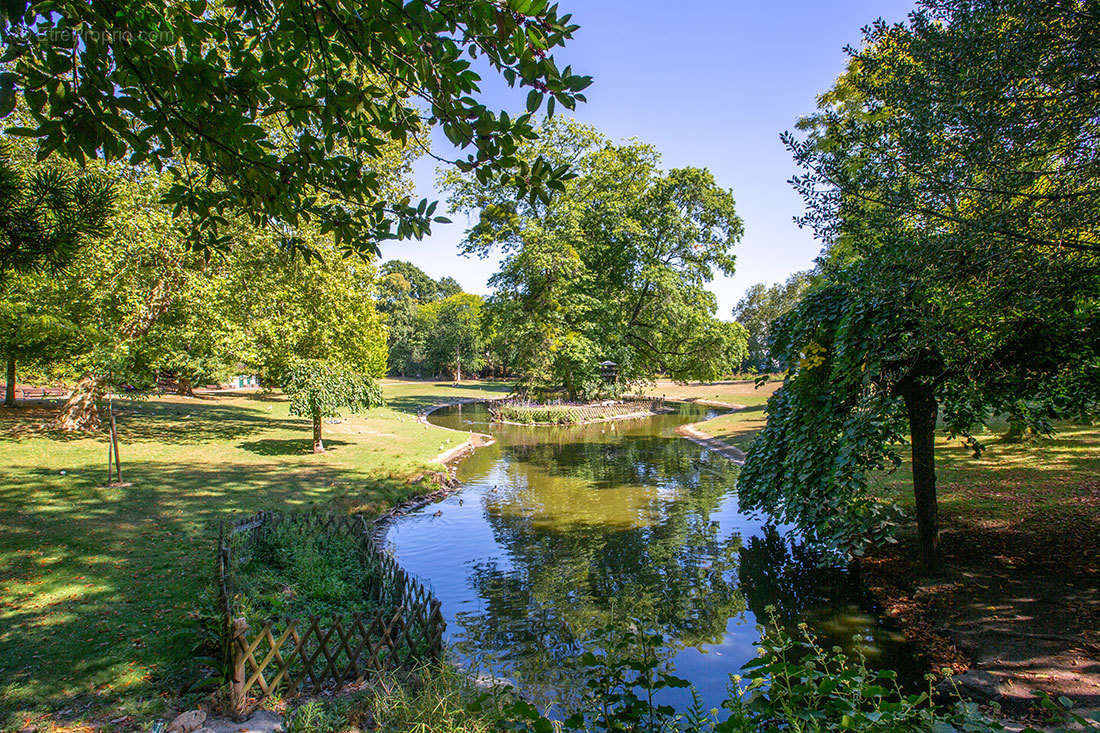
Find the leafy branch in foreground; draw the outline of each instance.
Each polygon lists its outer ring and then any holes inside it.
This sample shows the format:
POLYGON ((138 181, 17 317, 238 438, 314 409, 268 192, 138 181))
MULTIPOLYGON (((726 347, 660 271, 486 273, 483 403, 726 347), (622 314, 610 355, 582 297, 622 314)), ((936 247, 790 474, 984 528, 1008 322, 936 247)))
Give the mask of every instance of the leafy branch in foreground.
POLYGON ((376 254, 379 239, 422 237, 436 218, 434 201, 415 204, 391 192, 374 164, 396 145, 426 148, 429 129, 437 126, 465 156, 449 162, 484 179, 501 176, 526 196, 544 198, 568 176, 568 167, 517 159, 516 146, 533 137, 532 116, 546 98, 548 115, 559 105, 573 109, 592 79, 558 67, 551 53, 571 39, 578 26, 546 0, 294 0, 274 3, 245 0, 103 3, 74 0, 15 0, 0 9, 0 119, 23 107, 30 118, 10 131, 37 139, 39 160, 56 153, 80 163, 89 158, 117 159, 170 171, 176 183, 166 196, 178 215, 187 214, 192 246, 206 250, 227 247, 230 213, 246 217, 255 227, 277 222, 291 229, 311 221, 348 251, 376 254), (476 59, 511 86, 528 89, 526 113, 516 116, 492 110, 480 99, 482 79, 472 66, 476 59))

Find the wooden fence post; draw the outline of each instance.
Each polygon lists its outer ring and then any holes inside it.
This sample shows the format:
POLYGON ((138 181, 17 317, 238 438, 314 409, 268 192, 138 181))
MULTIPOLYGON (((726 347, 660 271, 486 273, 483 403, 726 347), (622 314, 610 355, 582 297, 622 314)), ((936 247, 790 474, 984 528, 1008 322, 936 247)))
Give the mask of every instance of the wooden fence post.
POLYGON ((245 670, 247 642, 245 635, 249 627, 244 618, 238 618, 233 620, 230 648, 231 666, 230 692, 231 714, 235 720, 243 720, 247 712, 246 693, 245 688, 246 674, 245 670))

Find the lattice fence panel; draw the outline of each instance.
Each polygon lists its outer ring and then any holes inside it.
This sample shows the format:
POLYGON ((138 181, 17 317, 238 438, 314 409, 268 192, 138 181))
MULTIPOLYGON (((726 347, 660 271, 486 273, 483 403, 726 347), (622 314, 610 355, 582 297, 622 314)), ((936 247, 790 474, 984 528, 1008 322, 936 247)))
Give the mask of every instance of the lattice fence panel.
POLYGON ((293 694, 335 689, 381 670, 408 667, 427 660, 438 660, 442 655, 442 637, 445 626, 438 600, 375 544, 372 527, 363 517, 314 512, 292 514, 262 512, 221 526, 216 562, 217 575, 225 626, 224 657, 230 673, 230 697, 235 715, 246 716, 278 689, 293 694), (234 569, 233 537, 242 535, 245 542, 255 542, 261 533, 287 523, 308 531, 351 534, 361 542, 372 582, 364 589, 363 608, 374 610, 345 616, 271 619, 258 628, 250 628, 234 607, 234 569))

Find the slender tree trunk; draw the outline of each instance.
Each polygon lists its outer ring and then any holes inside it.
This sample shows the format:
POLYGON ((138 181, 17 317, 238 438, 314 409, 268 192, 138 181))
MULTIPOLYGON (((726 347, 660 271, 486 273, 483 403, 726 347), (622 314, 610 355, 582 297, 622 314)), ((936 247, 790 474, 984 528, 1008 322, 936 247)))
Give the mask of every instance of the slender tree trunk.
POLYGON ((325 450, 322 440, 322 419, 319 412, 314 412, 313 417, 313 453, 323 453, 325 450))
POLYGON ((76 385, 72 393, 61 408, 60 412, 55 422, 55 427, 63 432, 95 431, 100 428, 100 420, 97 405, 103 390, 103 380, 97 375, 85 375, 76 385))
POLYGON ((938 404, 931 386, 916 384, 905 391, 903 395, 909 418, 911 438, 913 487, 917 518, 920 560, 926 570, 935 571, 940 567, 939 544, 938 511, 935 468, 935 429, 938 411, 938 404))
POLYGON ((16 377, 16 360, 14 356, 8 356, 7 361, 5 399, 3 404, 7 407, 16 407, 15 397, 16 377))

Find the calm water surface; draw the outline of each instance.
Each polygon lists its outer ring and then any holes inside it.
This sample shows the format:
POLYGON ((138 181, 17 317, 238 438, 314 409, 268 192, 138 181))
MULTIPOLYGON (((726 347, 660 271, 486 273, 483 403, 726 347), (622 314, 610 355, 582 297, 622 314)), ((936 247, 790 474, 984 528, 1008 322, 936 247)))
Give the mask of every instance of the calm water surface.
MULTIPOLYGON (((899 639, 861 609, 854 590, 842 573, 818 569, 810 550, 791 544, 783 528, 739 511, 736 493, 737 467, 724 458, 674 434, 676 426, 714 416, 713 409, 683 403, 672 413, 651 418, 560 428, 491 424, 483 403, 436 410, 429 421, 445 427, 493 433, 498 442, 473 453, 458 468, 464 490, 396 521, 386 537, 402 566, 425 582, 442 602, 452 655, 483 672, 504 676, 531 695, 547 701, 570 701, 576 689, 569 667, 586 649, 594 629, 644 618, 661 630, 667 643, 662 651, 679 675, 692 681, 707 707, 717 707, 726 696, 729 677, 754 655, 765 607, 773 604, 786 624, 804 621, 834 644, 860 648, 875 662, 904 666, 905 656, 899 639)), ((683 706, 691 700, 685 690, 668 693, 666 701, 683 706)))

